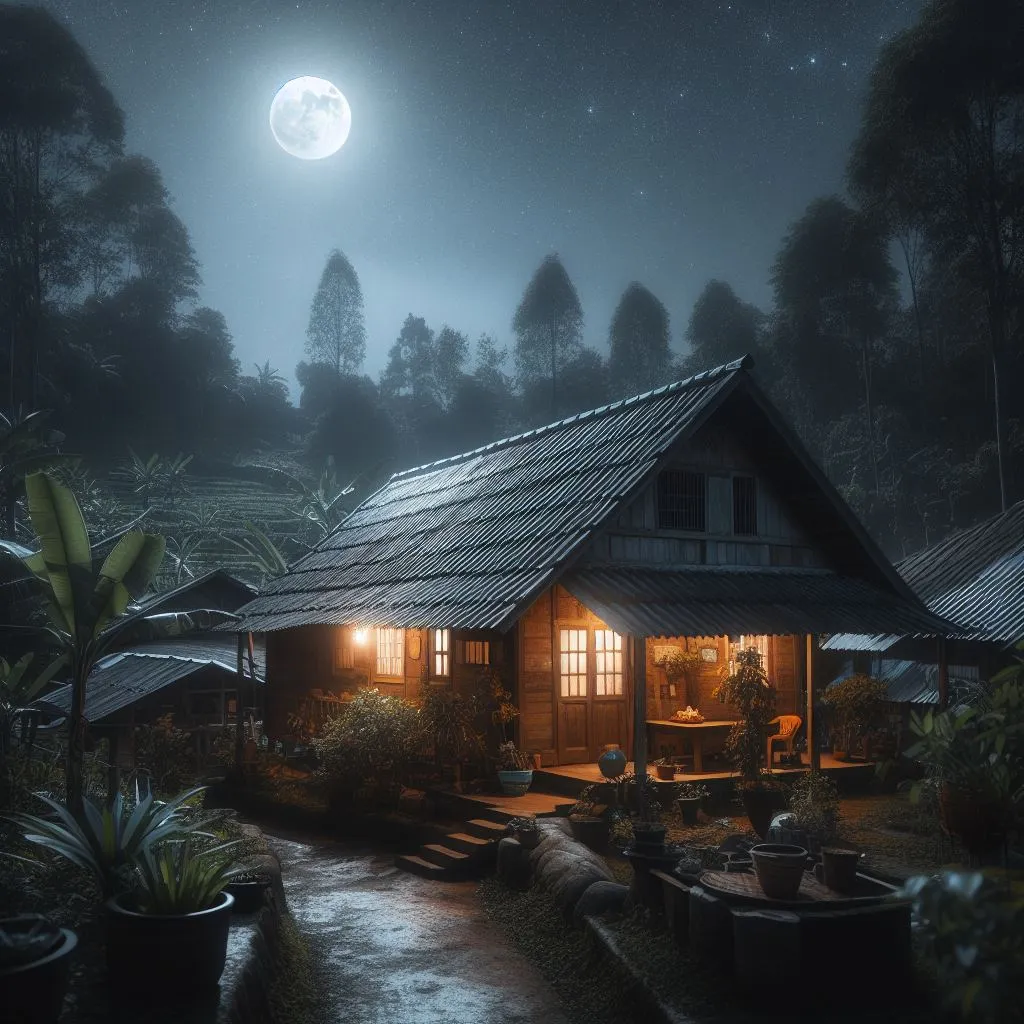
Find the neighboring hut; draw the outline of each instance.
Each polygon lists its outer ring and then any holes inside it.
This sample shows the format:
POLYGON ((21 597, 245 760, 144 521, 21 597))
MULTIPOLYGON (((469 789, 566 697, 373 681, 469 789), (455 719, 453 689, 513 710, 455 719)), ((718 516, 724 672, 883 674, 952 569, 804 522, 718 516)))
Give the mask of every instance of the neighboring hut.
POLYGON ((986 679, 1009 662, 1009 649, 1024 638, 1024 500, 999 515, 950 537, 896 564, 897 571, 933 613, 960 624, 962 628, 937 641, 928 635, 887 632, 879 634, 845 633, 830 637, 822 647, 848 656, 836 676, 841 679, 853 671, 869 672, 888 682, 891 701, 902 704, 943 704, 986 679))
POLYGON ((710 694, 739 646, 756 646, 779 693, 779 712, 806 715, 813 702, 814 636, 839 629, 933 631, 946 628, 911 592, 751 378, 747 358, 665 387, 394 476, 354 511, 327 539, 240 611, 240 629, 267 635, 267 731, 273 739, 289 733, 288 716, 314 689, 337 698, 365 683, 413 699, 423 683, 470 688, 485 668, 499 668, 519 707, 518 745, 541 755, 545 766, 592 762, 610 742, 645 764, 648 720, 661 719, 687 704, 698 705, 709 720, 731 716, 710 694), (668 680, 657 662, 683 647, 696 654, 689 683, 668 680))
MULTIPOLYGON (((206 631, 163 641, 142 640, 128 629, 114 651, 99 659, 87 682, 85 714, 93 737, 109 739, 111 761, 123 770, 134 768, 134 731, 137 726, 148 725, 163 715, 172 714, 175 727, 191 732, 198 767, 208 759, 214 738, 228 727, 237 727, 240 706, 245 721, 262 719, 265 650, 262 640, 242 644, 242 693, 239 697, 238 644, 235 637, 222 632, 206 631)), ((233 612, 252 599, 257 589, 221 570, 214 570, 169 591, 145 597, 138 606, 148 614, 211 608, 233 612)), ((45 697, 48 702, 70 713, 71 685, 64 685, 45 697)))

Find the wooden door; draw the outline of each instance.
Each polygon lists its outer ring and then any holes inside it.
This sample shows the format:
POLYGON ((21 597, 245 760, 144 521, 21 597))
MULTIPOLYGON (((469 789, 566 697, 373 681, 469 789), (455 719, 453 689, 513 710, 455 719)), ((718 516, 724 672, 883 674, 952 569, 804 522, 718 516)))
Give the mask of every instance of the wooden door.
POLYGON ((628 738, 625 674, 625 656, 623 638, 612 630, 575 625, 559 624, 554 637, 557 654, 555 683, 558 695, 558 756, 560 764, 595 762, 606 744, 617 743, 626 751, 628 738))
POLYGON ((588 660, 588 630, 585 626, 559 625, 555 631, 555 684, 558 696, 557 734, 559 764, 588 762, 591 748, 590 727, 590 706, 588 660))

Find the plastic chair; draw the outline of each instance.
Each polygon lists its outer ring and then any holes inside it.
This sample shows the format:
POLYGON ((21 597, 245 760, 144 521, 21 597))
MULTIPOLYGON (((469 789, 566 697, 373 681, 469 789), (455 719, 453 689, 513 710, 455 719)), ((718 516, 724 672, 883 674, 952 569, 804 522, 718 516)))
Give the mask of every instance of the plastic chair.
POLYGON ((769 770, 773 767, 773 748, 781 745, 781 752, 792 755, 794 751, 794 744, 797 733, 802 724, 802 718, 797 715, 782 715, 772 720, 769 725, 779 725, 779 732, 767 738, 767 762, 769 770))

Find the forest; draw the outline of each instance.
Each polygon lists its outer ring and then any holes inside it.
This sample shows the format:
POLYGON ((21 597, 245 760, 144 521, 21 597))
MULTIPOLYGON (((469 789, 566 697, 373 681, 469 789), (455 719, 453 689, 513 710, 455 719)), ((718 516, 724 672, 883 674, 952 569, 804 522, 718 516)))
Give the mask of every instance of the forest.
POLYGON ((886 552, 895 560, 1002 510, 1021 497, 1024 466, 1022 323, 1024 272, 1024 17, 1021 5, 944 2, 928 4, 914 27, 886 43, 871 76, 842 194, 816 198, 790 226, 767 273, 774 292, 770 310, 744 302, 724 279, 707 281, 685 325, 671 325, 663 302, 637 281, 625 285, 601 351, 583 344, 585 318, 570 271, 555 254, 542 254, 517 308, 506 311, 509 336, 469 338, 458 329, 459 309, 436 325, 409 311, 377 380, 364 373, 367 339, 357 263, 346 256, 342 232, 310 297, 305 360, 294 369, 300 394, 290 396, 281 366, 240 364, 225 316, 197 303, 202 269, 155 163, 124 148, 125 115, 73 34, 40 8, 0 5, 0 501, 6 538, 29 540, 21 481, 33 468, 53 468, 72 486, 94 531, 117 529, 148 509, 173 553, 165 585, 225 561, 249 576, 271 573, 322 537, 342 514, 391 473, 662 385, 750 352, 758 379, 886 552))

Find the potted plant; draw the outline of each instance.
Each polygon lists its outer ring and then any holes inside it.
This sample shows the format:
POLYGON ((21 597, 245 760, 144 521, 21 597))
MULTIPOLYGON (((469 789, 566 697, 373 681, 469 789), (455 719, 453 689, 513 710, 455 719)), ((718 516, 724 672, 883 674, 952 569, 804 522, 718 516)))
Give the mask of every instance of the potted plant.
POLYGON ((738 788, 741 801, 752 826, 761 838, 765 837, 770 826, 772 814, 781 804, 781 791, 761 765, 765 750, 765 737, 769 723, 775 715, 776 691, 769 681, 762 665, 760 653, 754 648, 738 651, 734 672, 726 676, 713 693, 721 703, 733 706, 742 718, 731 730, 724 749, 741 777, 738 788))
POLYGON ((873 677, 858 673, 828 687, 821 697, 821 702, 830 711, 833 742, 833 756, 838 760, 848 760, 853 750, 864 745, 869 730, 879 720, 889 695, 886 684, 873 677))
POLYGON ((645 779, 638 783, 638 813, 633 822, 633 850, 644 853, 657 853, 664 849, 667 827, 662 821, 661 807, 649 781, 645 779))
POLYGON ((272 884, 272 880, 269 874, 264 871, 243 869, 226 885, 226 890, 233 898, 232 912, 238 914, 254 913, 260 910, 264 905, 266 894, 272 884))
MULTIPOLYGON (((947 833, 957 838, 971 856, 985 856, 1002 847, 1009 833, 1019 827, 1021 808, 1024 804, 1024 680, 1007 678, 989 694, 979 693, 970 704, 943 711, 929 710, 923 715, 911 712, 910 729, 917 741, 906 753, 924 764, 927 780, 938 785, 940 817, 947 833)), ((919 799, 922 787, 920 783, 912 790, 912 799, 919 799)))
POLYGON ((696 825, 698 821, 698 813, 702 806, 703 801, 710 796, 710 792, 706 786, 700 783, 690 782, 685 782, 680 784, 677 791, 676 802, 684 825, 696 825))
POLYGON ((683 695, 678 692, 679 688, 678 684, 683 683, 686 690, 686 696, 689 700, 690 683, 693 674, 700 664, 700 658, 698 654, 687 649, 677 649, 657 659, 655 663, 664 671, 667 683, 676 688, 675 699, 680 703, 683 699, 683 695))
POLYGON ((540 842, 541 834, 537 826, 536 819, 531 817, 518 817, 513 819, 507 824, 512 837, 516 839, 524 849, 534 849, 540 842))
POLYGON ((813 856, 819 852, 823 843, 830 842, 836 837, 839 817, 839 796, 835 782, 822 771, 812 770, 799 777, 792 785, 789 792, 788 807, 793 823, 782 828, 781 841, 805 847, 813 856))
POLYGON ((224 855, 239 844, 237 840, 196 853, 193 837, 144 850, 137 861, 134 888, 107 900, 107 961, 109 975, 118 985, 137 991, 187 994, 216 986, 224 969, 233 897, 225 891, 227 885, 244 871, 224 855))
POLYGON ((40 915, 30 914, 0 919, 0 1002, 4 1018, 24 1024, 55 1024, 60 1015, 67 988, 71 955, 77 944, 76 933, 52 924, 40 915))
POLYGON ((607 845, 609 833, 609 823, 606 818, 595 813, 597 808, 596 797, 598 790, 598 785, 590 785, 581 790, 569 814, 570 828, 574 837, 589 848, 597 852, 603 852, 607 845))
POLYGON ((675 775, 676 767, 671 757, 666 752, 662 757, 651 763, 654 770, 659 781, 672 781, 675 775))

